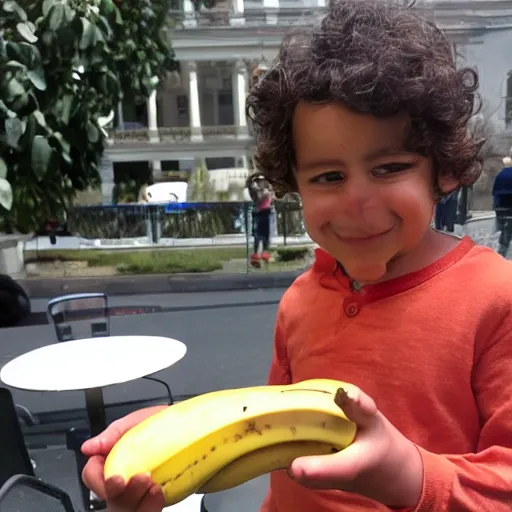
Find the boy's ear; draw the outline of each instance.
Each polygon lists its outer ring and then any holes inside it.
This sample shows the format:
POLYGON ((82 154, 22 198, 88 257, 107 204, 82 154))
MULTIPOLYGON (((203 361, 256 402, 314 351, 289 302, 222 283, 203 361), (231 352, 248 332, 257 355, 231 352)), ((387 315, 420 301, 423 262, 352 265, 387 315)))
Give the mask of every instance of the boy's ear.
POLYGON ((460 182, 456 179, 452 177, 448 176, 441 176, 438 178, 438 182, 439 188, 444 194, 448 194, 456 189, 460 186, 460 182))

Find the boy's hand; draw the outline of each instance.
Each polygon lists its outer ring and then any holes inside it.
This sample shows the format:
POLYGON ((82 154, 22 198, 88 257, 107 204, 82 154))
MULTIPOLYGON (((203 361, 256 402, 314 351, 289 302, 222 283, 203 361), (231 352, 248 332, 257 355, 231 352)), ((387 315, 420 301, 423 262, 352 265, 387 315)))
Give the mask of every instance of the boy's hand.
POLYGON ((423 464, 421 456, 415 445, 407 439, 379 412, 374 401, 360 390, 356 389, 348 394, 343 390, 338 391, 336 402, 349 418, 357 424, 358 432, 352 445, 336 454, 320 456, 300 457, 293 462, 289 471, 290 476, 299 483, 311 488, 322 489, 336 489, 360 494, 390 507, 413 507, 417 505, 421 495, 423 483, 423 464))
POLYGON ((127 431, 148 417, 153 415, 167 406, 159 406, 140 410, 130 414, 114 422, 101 434, 86 441, 82 446, 82 451, 89 459, 83 471, 82 476, 85 485, 102 499, 106 501, 109 512, 161 512, 165 506, 164 497, 159 486, 153 484, 149 475, 136 475, 127 483, 120 477, 114 477, 105 482, 104 475, 104 466, 106 457, 114 445, 122 436, 127 431))

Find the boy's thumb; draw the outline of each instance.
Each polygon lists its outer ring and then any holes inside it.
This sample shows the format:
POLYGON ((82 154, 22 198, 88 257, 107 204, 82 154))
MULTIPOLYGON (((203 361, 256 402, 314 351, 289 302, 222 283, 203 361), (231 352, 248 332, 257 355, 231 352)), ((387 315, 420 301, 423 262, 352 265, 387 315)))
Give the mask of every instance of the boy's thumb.
POLYGON ((378 409, 373 399, 357 388, 349 389, 348 391, 340 387, 337 391, 334 400, 336 404, 344 412, 348 419, 356 423, 358 428, 366 428, 372 425, 376 419, 378 409))

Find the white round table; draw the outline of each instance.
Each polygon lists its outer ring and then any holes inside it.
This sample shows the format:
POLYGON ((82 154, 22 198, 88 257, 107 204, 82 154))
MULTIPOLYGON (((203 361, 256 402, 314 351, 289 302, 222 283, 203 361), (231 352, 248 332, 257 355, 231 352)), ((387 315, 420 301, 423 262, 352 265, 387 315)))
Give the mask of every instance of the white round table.
POLYGON ((61 391, 82 390, 86 391, 86 404, 92 435, 96 435, 106 428, 101 388, 141 378, 169 367, 183 358, 186 352, 186 345, 179 341, 171 338, 148 336, 111 336, 74 340, 53 344, 39 348, 24 354, 7 363, 0 371, 0 380, 11 387, 31 391, 61 391))
MULTIPOLYGON (((148 376, 171 366, 183 358, 187 350, 185 344, 172 338, 149 336, 108 336, 66 341, 42 347, 26 353, 7 363, 0 371, 0 380, 11 387, 29 391, 64 391, 81 390, 85 392, 86 409, 92 436, 98 435, 107 427, 102 388, 148 376)), ((88 490, 80 479, 80 484, 86 510, 96 510, 104 505, 88 490)), ((84 462, 82 457, 76 458, 80 476, 84 462)))

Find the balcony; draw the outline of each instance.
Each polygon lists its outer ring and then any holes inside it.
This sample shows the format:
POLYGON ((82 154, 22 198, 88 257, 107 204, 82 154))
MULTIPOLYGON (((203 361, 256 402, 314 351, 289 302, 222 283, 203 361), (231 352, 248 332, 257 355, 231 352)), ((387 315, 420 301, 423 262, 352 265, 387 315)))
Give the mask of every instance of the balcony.
MULTIPOLYGON (((261 28, 272 26, 285 27, 312 25, 326 13, 326 7, 312 4, 317 2, 288 2, 284 0, 280 0, 279 7, 264 7, 263 3, 255 1, 245 1, 243 12, 237 12, 223 1, 220 6, 209 9, 203 8, 198 12, 176 9, 169 12, 170 23, 172 28, 177 31, 195 29, 236 27, 261 28)), ((512 8, 512 0, 435 0, 427 5, 420 1, 413 9, 429 18, 433 18, 443 28, 449 30, 460 30, 460 23, 470 26, 502 26, 511 24, 512 8)))
POLYGON ((199 29, 218 27, 241 26, 253 28, 266 27, 269 25, 276 25, 289 27, 294 26, 305 26, 310 25, 317 21, 326 11, 326 7, 280 7, 278 8, 246 8, 243 13, 238 13, 226 8, 218 8, 206 9, 199 12, 187 12, 175 10, 169 12, 169 16, 171 20, 171 25, 174 30, 199 29))
POLYGON ((225 126, 206 126, 196 129, 189 127, 162 127, 155 131, 148 128, 141 128, 129 130, 125 130, 111 129, 108 134, 109 145, 129 145, 145 143, 150 144, 192 142, 235 140, 240 139, 248 140, 250 138, 247 127, 223 125, 225 126))
POLYGON ((241 157, 252 151, 254 143, 254 139, 249 133, 246 126, 204 126, 200 128, 182 127, 163 127, 153 130, 142 128, 127 130, 112 129, 108 131, 108 145, 106 149, 107 155, 114 161, 163 160, 200 157, 224 157, 228 156, 241 157))

